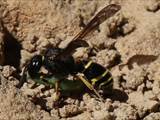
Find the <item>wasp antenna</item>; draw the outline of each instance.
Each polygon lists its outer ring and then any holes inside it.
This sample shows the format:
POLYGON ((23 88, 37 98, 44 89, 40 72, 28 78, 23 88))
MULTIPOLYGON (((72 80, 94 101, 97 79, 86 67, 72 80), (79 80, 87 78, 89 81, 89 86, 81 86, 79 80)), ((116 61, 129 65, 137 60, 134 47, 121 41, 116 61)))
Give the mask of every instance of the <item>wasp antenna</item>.
POLYGON ((22 71, 22 75, 19 82, 16 86, 16 87, 20 89, 27 80, 26 79, 27 67, 26 65, 22 71))

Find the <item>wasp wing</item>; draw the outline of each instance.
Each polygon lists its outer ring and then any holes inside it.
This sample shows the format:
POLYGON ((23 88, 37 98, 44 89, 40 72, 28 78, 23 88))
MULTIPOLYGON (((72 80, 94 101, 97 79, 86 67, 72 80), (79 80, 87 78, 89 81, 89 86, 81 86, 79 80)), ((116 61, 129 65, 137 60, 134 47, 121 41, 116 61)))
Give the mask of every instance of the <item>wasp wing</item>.
POLYGON ((95 15, 96 16, 92 18, 94 19, 90 19, 92 20, 86 25, 84 29, 77 34, 68 45, 61 54, 60 54, 55 58, 59 60, 63 59, 62 60, 66 58, 66 57, 71 55, 75 50, 76 48, 81 47, 85 47, 89 46, 87 42, 83 40, 82 39, 89 33, 94 30, 95 30, 96 27, 102 23, 107 19, 114 15, 117 12, 121 9, 121 6, 120 5, 112 4, 110 5, 109 5, 105 7, 95 15))
POLYGON ((111 17, 122 8, 121 7, 120 5, 113 4, 111 4, 105 7, 97 13, 93 19, 91 19, 91 20, 85 27, 82 31, 81 31, 74 37, 72 41, 79 39, 83 39, 87 34, 94 30, 95 30, 95 28, 105 21, 107 19, 111 17))

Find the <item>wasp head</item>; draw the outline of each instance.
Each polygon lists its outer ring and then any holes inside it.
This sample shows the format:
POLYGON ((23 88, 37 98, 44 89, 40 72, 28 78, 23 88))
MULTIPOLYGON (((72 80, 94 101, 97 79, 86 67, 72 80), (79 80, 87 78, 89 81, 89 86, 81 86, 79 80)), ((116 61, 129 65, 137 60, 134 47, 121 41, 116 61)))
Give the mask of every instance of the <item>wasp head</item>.
POLYGON ((42 57, 41 55, 35 55, 31 60, 27 67, 27 70, 30 76, 33 77, 39 72, 42 65, 43 64, 42 57))

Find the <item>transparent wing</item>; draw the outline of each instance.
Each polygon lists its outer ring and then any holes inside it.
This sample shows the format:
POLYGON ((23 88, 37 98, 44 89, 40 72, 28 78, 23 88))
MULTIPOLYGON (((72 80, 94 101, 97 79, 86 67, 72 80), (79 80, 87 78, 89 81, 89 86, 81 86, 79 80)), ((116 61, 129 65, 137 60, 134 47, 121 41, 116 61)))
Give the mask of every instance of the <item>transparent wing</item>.
POLYGON ((64 52, 63 52, 56 57, 56 59, 62 59, 66 56, 68 56, 72 54, 76 48, 80 47, 84 47, 88 46, 88 43, 86 41, 82 40, 87 34, 94 30, 95 30, 95 28, 105 21, 107 19, 111 17, 112 16, 121 9, 121 6, 120 5, 112 4, 110 5, 109 5, 105 7, 96 14, 94 18, 93 16, 93 20, 92 18, 91 21, 86 25, 84 29, 79 32, 72 40, 65 49, 64 52))
POLYGON ((105 21, 107 19, 111 17, 122 8, 121 7, 120 5, 112 4, 110 5, 109 5, 105 7, 97 13, 93 19, 91 19, 91 20, 85 27, 85 28, 81 31, 74 37, 72 41, 77 40, 82 39, 89 33, 94 30, 95 30, 95 28, 105 21))

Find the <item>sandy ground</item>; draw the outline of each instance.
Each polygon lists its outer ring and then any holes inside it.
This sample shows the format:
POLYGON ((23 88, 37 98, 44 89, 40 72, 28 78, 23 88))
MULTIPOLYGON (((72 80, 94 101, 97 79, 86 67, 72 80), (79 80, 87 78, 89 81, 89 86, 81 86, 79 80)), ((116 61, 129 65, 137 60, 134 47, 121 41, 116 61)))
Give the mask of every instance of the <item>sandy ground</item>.
MULTIPOLYGON (((0 19, 3 20, 3 25, 0 25, 0 65, 1 63, 0 72, 0 120, 56 120, 60 119, 65 120, 147 120, 160 120, 160 48, 160 0, 76 0, 67 0, 63 1, 55 0, 0 0, 0 19), (56 43, 60 42, 59 47, 64 47, 82 28, 99 10, 112 3, 121 5, 121 10, 115 15, 112 18, 101 24, 97 30, 86 38, 92 47, 96 45, 99 51, 96 53, 97 54, 89 58, 102 65, 111 69, 111 72, 114 79, 113 89, 110 95, 106 97, 104 102, 100 102, 88 93, 83 94, 80 98, 73 98, 69 96, 64 100, 64 104, 58 108, 54 108, 53 105, 52 94, 54 93, 54 89, 46 90, 44 92, 44 86, 40 85, 33 88, 34 82, 25 83, 21 89, 17 89, 15 86, 19 81, 19 72, 26 63, 32 56, 45 50, 48 44, 56 45, 56 43)), ((84 53, 85 49, 81 48, 73 55, 76 57, 80 57, 84 59, 88 59, 88 55, 84 53)))

